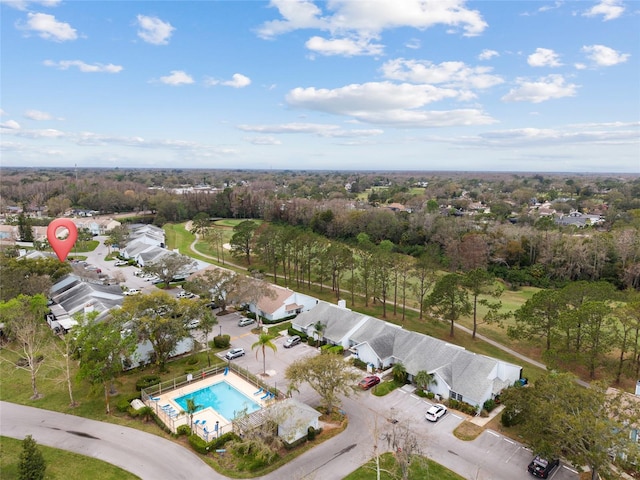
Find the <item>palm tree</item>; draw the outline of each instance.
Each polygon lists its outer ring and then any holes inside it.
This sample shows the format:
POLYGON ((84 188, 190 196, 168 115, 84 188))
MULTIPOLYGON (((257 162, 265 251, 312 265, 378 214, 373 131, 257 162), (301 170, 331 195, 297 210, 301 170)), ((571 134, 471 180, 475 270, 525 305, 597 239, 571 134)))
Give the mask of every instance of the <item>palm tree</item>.
POLYGON ((420 370, 415 374, 414 380, 418 388, 423 391, 426 391, 430 385, 437 385, 437 381, 434 374, 432 372, 431 374, 424 370, 420 370))
POLYGON ((320 321, 317 321, 314 325, 314 333, 316 338, 316 342, 318 342, 322 337, 323 339, 323 333, 327 326, 320 321))
MULTIPOLYGON (((263 374, 266 374, 266 347, 271 348, 274 352, 278 351, 276 345, 271 341, 273 337, 265 333, 259 335, 258 341, 252 344, 251 349, 253 350, 259 346, 262 352, 263 358, 263 374)), ((256 353, 256 360, 258 357, 258 350, 256 353)))
POLYGON ((398 363, 393 364, 392 371, 394 379, 396 382, 404 384, 406 382, 407 376, 408 375, 405 366, 400 362, 396 362, 398 363))
POLYGON ((191 430, 193 427, 193 417, 196 411, 203 407, 201 406, 203 405, 198 405, 196 404, 194 399, 192 398, 187 398, 186 401, 186 408, 185 412, 189 415, 190 425, 189 425, 191 430))

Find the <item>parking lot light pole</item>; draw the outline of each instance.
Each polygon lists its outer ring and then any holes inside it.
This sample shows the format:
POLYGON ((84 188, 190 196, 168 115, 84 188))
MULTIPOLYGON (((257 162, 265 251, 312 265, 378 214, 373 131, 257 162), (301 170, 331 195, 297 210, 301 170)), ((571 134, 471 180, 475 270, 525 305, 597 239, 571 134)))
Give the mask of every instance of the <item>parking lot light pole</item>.
POLYGON ((219 325, 220 331, 219 336, 222 336, 222 325, 219 325))

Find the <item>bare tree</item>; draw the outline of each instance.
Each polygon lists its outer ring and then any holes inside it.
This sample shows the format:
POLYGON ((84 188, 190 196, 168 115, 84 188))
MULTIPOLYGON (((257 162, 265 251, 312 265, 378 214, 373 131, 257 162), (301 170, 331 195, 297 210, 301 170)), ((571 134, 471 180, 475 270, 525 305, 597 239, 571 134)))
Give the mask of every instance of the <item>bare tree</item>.
MULTIPOLYGON (((9 301, 0 304, 0 321, 5 323, 6 329, 11 342, 6 348, 20 357, 17 361, 13 362, 17 368, 26 371, 30 374, 32 393, 31 399, 39 399, 43 396, 37 389, 37 379, 38 373, 44 362, 44 352, 51 343, 53 338, 52 333, 43 319, 46 309, 46 298, 42 295, 36 295, 32 297, 24 295, 20 295, 9 301)), ((3 357, 2 361, 10 361, 3 357)))
POLYGON ((196 262, 187 256, 172 252, 163 256, 158 260, 150 264, 143 267, 143 270, 148 273, 152 273, 162 280, 167 288, 174 278, 181 276, 186 277, 196 265, 196 262))

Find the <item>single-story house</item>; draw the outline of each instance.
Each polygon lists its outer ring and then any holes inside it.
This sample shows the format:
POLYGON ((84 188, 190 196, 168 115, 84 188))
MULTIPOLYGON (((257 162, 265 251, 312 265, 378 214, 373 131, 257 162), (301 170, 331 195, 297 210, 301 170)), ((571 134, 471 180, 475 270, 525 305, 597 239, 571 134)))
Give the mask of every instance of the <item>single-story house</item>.
POLYGON ((159 247, 165 247, 165 235, 164 230, 153 225, 146 225, 138 224, 130 227, 129 242, 136 241, 140 241, 149 245, 153 245, 159 247))
MULTIPOLYGON (((49 307, 50 311, 46 317, 49 326, 57 333, 66 333, 79 323, 73 318, 75 314, 82 312, 87 313, 94 311, 98 312, 97 320, 102 321, 107 319, 112 308, 119 308, 123 302, 123 294, 120 286, 107 286, 84 281, 74 275, 68 275, 53 285, 50 294, 50 298, 53 302, 49 307)), ((133 355, 123 363, 125 369, 134 368, 143 364, 149 363, 153 349, 149 341, 139 342, 133 355)), ((194 347, 194 340, 190 335, 179 341, 171 356, 178 356, 192 351, 194 347)))
POLYGON ((121 225, 121 222, 110 218, 73 218, 72 220, 78 229, 86 229, 90 231, 92 235, 96 236, 99 235, 104 235, 114 228, 121 225))
POLYGON ((99 319, 104 318, 111 308, 122 305, 123 295, 122 290, 119 286, 113 285, 105 285, 88 281, 84 281, 75 275, 67 275, 52 286, 49 296, 53 303, 62 307, 70 317, 79 312, 88 311, 97 311, 99 319))
POLYGON ((299 293, 286 288, 275 285, 270 285, 269 288, 273 293, 273 297, 265 296, 256 303, 249 306, 250 311, 268 321, 273 321, 296 315, 309 310, 315 307, 318 301, 315 297, 299 293))
POLYGON ((284 440, 287 444, 291 444, 307 436, 309 427, 313 427, 317 431, 320 427, 319 420, 321 413, 308 405, 292 398, 289 398, 277 403, 271 407, 274 411, 278 426, 278 436, 284 440))
POLYGON ((298 316, 292 323, 293 327, 312 336, 316 330, 315 325, 319 322, 325 325, 322 336, 327 343, 340 344, 374 369, 384 370, 399 362, 403 364, 411 380, 421 370, 433 375, 436 381, 429 389, 442 398, 452 398, 480 407, 488 400, 495 398, 503 389, 519 380, 522 374, 522 367, 489 357, 470 352, 463 348, 417 332, 408 331, 397 325, 354 312, 344 307, 321 301, 315 308, 298 316))
POLYGON ((369 317, 346 308, 342 307, 323 301, 318 301, 311 314, 309 311, 302 313, 292 320, 292 327, 297 330, 301 331, 310 336, 316 336, 316 325, 319 321, 323 328, 319 336, 328 343, 336 345, 341 345, 347 350, 350 346, 350 338, 357 329, 366 322, 369 317))
POLYGON ((321 414, 310 406, 292 398, 288 398, 263 409, 258 410, 233 421, 233 431, 241 435, 245 432, 258 428, 268 422, 272 422, 277 424, 277 433, 289 446, 307 435, 309 427, 313 427, 316 430, 320 428, 319 418, 321 414))

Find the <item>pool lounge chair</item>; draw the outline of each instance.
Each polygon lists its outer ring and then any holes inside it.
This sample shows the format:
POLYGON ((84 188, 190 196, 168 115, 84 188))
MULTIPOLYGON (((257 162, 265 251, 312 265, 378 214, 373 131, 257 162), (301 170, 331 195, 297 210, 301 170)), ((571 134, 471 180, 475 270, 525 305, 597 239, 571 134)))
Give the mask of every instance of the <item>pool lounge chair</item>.
POLYGON ((263 388, 261 388, 255 392, 254 391, 254 395, 258 395, 262 393, 263 393, 263 388))
POLYGON ((201 422, 200 420, 196 420, 192 423, 195 425, 199 425, 201 422))
POLYGON ((272 393, 267 391, 262 397, 259 398, 263 400, 268 398, 271 394, 272 393))

